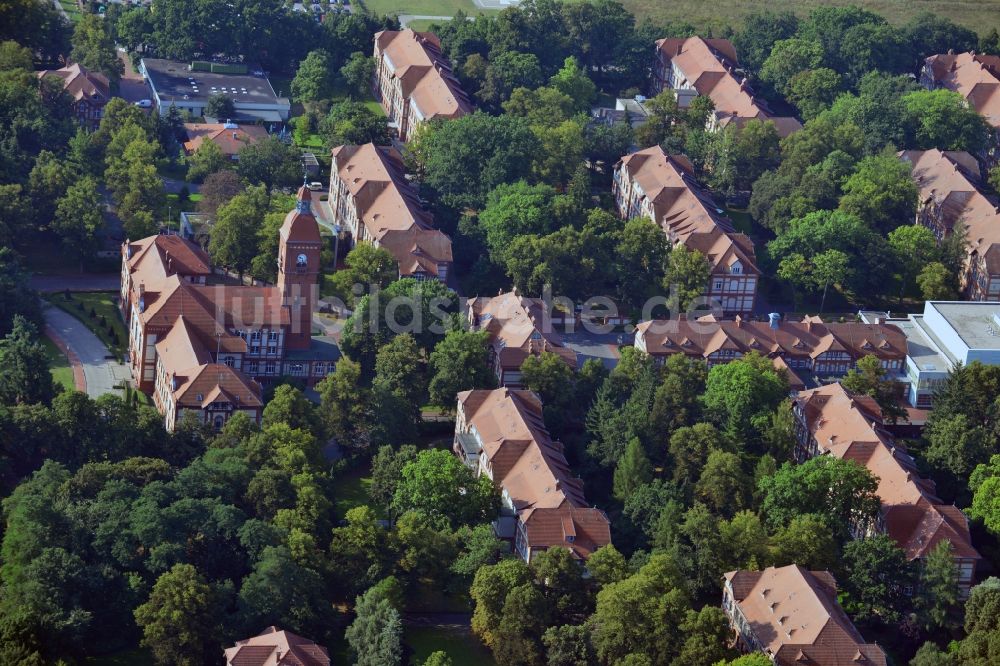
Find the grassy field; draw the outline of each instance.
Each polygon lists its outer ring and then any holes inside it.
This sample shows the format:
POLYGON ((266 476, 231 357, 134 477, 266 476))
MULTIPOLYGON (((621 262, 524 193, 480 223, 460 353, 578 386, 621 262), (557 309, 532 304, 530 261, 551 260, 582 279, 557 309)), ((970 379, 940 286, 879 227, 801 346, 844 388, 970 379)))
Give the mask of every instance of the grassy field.
POLYGON ((476 6, 472 0, 363 0, 367 8, 375 14, 407 14, 441 16, 453 16, 459 9, 470 15, 489 13, 489 10, 484 10, 476 6))
POLYGON ((774 12, 792 11, 801 16, 818 6, 834 6, 858 5, 882 15, 894 23, 903 23, 921 12, 930 12, 947 17, 956 22, 979 32, 986 32, 994 27, 1000 27, 1000 0, 754 0, 718 0, 712 3, 707 3, 696 0, 674 0, 668 3, 661 0, 622 0, 623 4, 641 20, 648 18, 658 23, 671 21, 678 22, 688 22, 700 28, 708 27, 737 26, 744 15, 766 9, 774 12))
MULTIPOLYGON (((353 508, 364 505, 372 505, 368 492, 372 482, 368 469, 355 470, 336 479, 336 486, 334 503, 337 519, 343 518, 347 511, 353 508)), ((380 513, 378 507, 373 507, 380 513)))
POLYGON ((127 333, 116 303, 117 292, 93 292, 89 293, 71 293, 69 302, 65 299, 63 294, 52 294, 47 297, 50 303, 65 310, 75 316, 97 335, 113 352, 120 356, 125 354, 128 338, 127 333), (112 339, 107 330, 107 325, 111 326, 117 335, 117 340, 112 339), (108 324, 102 327, 101 321, 102 315, 108 324), (93 319, 89 315, 92 308, 95 314, 93 319))
POLYGON ((144 649, 137 649, 126 652, 122 652, 106 656, 90 658, 84 662, 85 666, 152 666, 154 662, 150 653, 144 649))
POLYGON ((50 369, 54 383, 69 391, 75 390, 75 383, 72 369, 67 358, 58 348, 53 341, 46 336, 42 335, 40 340, 47 354, 50 369))
POLYGON ((75 23, 82 19, 82 13, 77 4, 72 0, 59 0, 59 3, 67 14, 72 22, 75 23))
POLYGON ((409 627, 405 629, 404 641, 414 651, 410 662, 415 666, 423 663, 431 653, 441 650, 447 653, 455 666, 495 666, 496 663, 488 649, 484 646, 466 629, 439 627, 409 627))

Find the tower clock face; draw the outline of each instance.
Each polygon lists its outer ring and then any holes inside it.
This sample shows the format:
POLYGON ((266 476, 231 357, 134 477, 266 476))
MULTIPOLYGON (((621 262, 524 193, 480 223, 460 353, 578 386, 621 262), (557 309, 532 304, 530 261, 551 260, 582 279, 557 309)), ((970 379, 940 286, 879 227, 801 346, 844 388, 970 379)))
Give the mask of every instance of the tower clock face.
POLYGON ((305 266, 307 263, 307 255, 305 254, 299 254, 297 257, 297 266, 305 266))

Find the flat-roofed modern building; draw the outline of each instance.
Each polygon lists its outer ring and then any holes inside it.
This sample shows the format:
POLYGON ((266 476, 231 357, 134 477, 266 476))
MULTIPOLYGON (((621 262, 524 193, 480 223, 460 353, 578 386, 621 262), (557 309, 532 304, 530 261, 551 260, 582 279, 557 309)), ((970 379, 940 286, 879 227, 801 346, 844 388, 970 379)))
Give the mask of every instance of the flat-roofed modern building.
POLYGON ((290 107, 289 99, 277 95, 263 71, 239 65, 227 65, 225 71, 205 71, 196 64, 153 58, 144 58, 140 61, 139 70, 149 84, 159 115, 166 115, 171 106, 190 113, 194 117, 204 117, 209 98, 215 95, 222 95, 232 99, 236 113, 234 118, 217 120, 235 120, 249 122, 281 123, 289 119, 290 107))
POLYGON ((886 313, 860 312, 861 320, 867 323, 881 323, 894 325, 902 331, 906 338, 907 353, 904 377, 897 378, 906 384, 906 398, 911 405, 924 408, 931 407, 934 392, 958 364, 967 365, 976 361, 988 365, 1000 365, 1000 304, 992 302, 952 301, 926 301, 923 313, 894 318, 886 313))

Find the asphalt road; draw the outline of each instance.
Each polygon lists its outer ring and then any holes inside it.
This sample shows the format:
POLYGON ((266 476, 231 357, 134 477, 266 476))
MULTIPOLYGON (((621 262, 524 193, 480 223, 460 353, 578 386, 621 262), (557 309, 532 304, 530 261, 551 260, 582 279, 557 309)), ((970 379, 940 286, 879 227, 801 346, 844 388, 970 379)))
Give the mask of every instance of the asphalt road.
POLYGON ((109 349, 79 320, 57 307, 46 305, 43 310, 45 321, 60 337, 63 341, 79 358, 83 371, 89 396, 95 398, 106 393, 115 393, 121 390, 115 386, 132 378, 128 367, 114 359, 109 349))

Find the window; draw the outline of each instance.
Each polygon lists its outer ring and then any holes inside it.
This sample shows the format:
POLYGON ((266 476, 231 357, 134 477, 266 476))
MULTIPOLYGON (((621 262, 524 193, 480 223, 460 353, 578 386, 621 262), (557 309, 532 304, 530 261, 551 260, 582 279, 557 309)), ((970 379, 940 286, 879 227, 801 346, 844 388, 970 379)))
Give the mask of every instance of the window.
POLYGON ((224 422, 224 417, 221 415, 215 415, 213 423, 214 429, 218 431, 222 429, 224 422))
POLYGON ((713 289, 717 291, 721 291, 724 283, 723 280, 715 280, 714 282, 713 289))
POLYGON ((255 341, 259 341, 261 337, 261 331, 259 330, 255 330, 251 332, 251 340, 255 341))
POLYGON ((273 330, 270 330, 268 336, 268 340, 271 341, 275 341, 278 339, 278 335, 277 331, 273 330))
POLYGON ((261 349, 259 345, 252 345, 250 348, 250 354, 253 355, 259 355, 260 353, 260 349, 261 349))
POLYGON ((269 345, 267 350, 267 354, 270 355, 275 355, 277 352, 277 347, 273 345, 269 345))
POLYGON ((265 366, 265 374, 270 375, 275 374, 276 370, 276 363, 273 361, 268 361, 265 366))
POLYGON ((226 356, 228 357, 224 357, 224 364, 230 368, 234 367, 235 363, 235 359, 230 356, 226 356))

